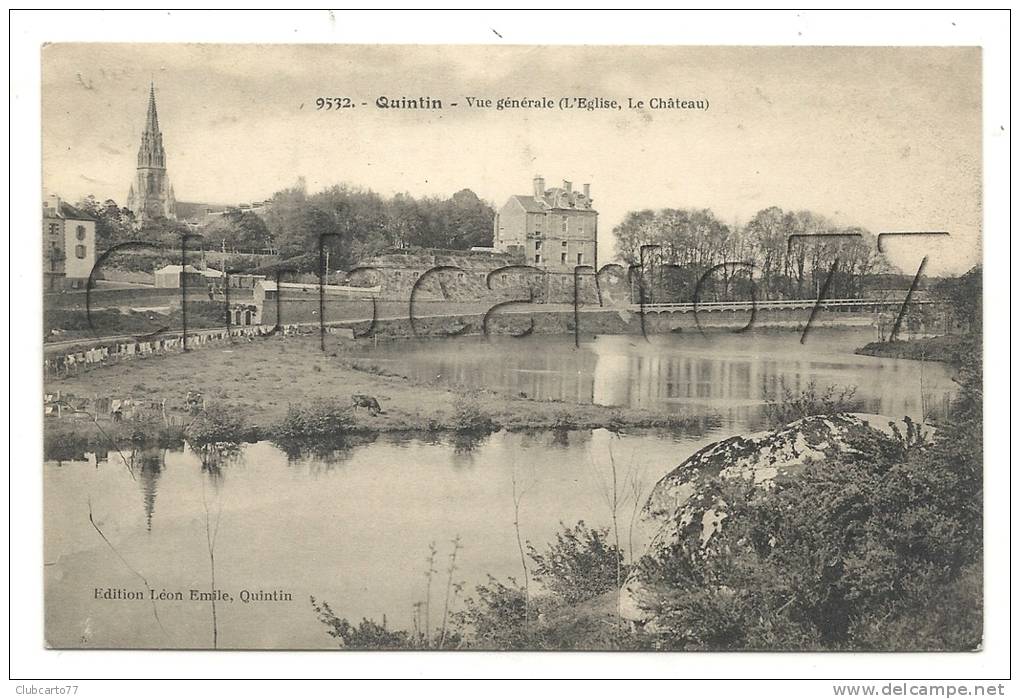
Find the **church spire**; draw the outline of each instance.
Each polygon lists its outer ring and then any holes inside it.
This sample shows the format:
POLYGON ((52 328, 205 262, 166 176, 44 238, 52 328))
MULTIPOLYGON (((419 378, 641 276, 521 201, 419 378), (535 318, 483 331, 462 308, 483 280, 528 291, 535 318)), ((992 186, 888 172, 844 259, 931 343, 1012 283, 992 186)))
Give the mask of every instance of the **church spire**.
POLYGON ((159 124, 155 96, 154 82, 150 81, 150 87, 145 126, 141 136, 137 159, 137 167, 135 179, 129 190, 127 207, 135 213, 136 221, 140 224, 146 220, 162 218, 176 219, 176 204, 172 188, 166 170, 166 156, 159 124))
POLYGON ((142 136, 138 156, 138 168, 165 168, 165 153, 162 142, 162 136, 159 127, 155 98, 154 83, 150 82, 150 90, 145 127, 142 136))
POLYGON ((154 83, 150 81, 150 91, 147 116, 145 130, 145 132, 154 135, 159 132, 159 128, 154 89, 154 83))

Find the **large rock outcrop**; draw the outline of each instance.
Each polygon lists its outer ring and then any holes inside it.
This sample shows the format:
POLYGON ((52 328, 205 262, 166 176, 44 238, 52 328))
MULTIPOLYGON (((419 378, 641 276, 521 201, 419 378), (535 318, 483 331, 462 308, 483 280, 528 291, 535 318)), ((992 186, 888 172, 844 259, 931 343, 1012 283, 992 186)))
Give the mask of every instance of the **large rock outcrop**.
MULTIPOLYGON (((829 460, 852 454, 869 455, 889 448, 900 435, 914 435, 915 425, 886 416, 844 413, 836 415, 807 417, 775 430, 728 438, 701 449, 661 479, 654 487, 642 514, 656 528, 647 553, 655 555, 682 540, 698 556, 712 555, 714 535, 721 530, 730 514, 728 504, 720 492, 720 482, 743 480, 762 495, 773 489, 777 479, 784 476, 796 476, 812 461, 829 460)), ((654 631, 654 622, 648 610, 659 592, 643 578, 638 568, 627 580, 621 592, 621 613, 629 620, 654 631)))

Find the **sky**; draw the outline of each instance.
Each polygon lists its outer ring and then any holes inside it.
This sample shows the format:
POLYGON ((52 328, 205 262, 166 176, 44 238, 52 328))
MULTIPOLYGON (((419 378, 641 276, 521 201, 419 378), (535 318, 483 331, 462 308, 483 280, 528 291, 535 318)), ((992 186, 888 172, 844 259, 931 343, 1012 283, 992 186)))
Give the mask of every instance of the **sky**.
POLYGON ((569 178, 576 187, 589 182, 599 218, 600 260, 612 246, 612 229, 629 211, 650 208, 709 208, 725 223, 747 222, 761 208, 805 209, 873 231, 949 231, 949 238, 899 238, 887 250, 892 263, 912 273, 926 253, 929 273, 959 273, 981 260, 981 54, 978 48, 916 48, 391 46, 176 44, 51 44, 42 49, 43 186, 71 202, 89 194, 125 203, 145 116, 150 79, 154 82, 169 174, 178 200, 231 204, 261 200, 304 177, 310 192, 343 182, 380 192, 446 196, 466 187, 499 207, 510 195, 530 193, 533 175, 543 174, 549 187, 569 178), (709 100, 707 111, 632 109, 590 111, 472 109, 465 98, 549 98, 576 97, 646 100, 655 97, 709 100), (444 110, 379 110, 373 105, 379 97, 429 97, 444 101, 444 110), (338 111, 315 110, 318 97, 350 97, 357 107, 338 111))

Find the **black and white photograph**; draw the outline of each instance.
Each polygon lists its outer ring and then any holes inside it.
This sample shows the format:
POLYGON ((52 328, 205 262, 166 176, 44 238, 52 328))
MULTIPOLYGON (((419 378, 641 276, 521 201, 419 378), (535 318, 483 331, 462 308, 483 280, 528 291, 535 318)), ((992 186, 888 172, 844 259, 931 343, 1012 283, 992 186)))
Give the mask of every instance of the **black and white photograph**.
POLYGON ((39 171, 34 267, 10 295, 42 298, 37 361, 41 462, 18 464, 40 482, 41 609, 44 652, 177 650, 370 651, 472 655, 476 651, 688 656, 727 653, 733 665, 764 651, 865 658, 882 653, 964 656, 986 652, 988 615, 1009 615, 986 600, 986 560, 1009 553, 986 548, 985 472, 985 436, 985 281, 985 238, 1009 233, 985 228, 983 103, 986 57, 978 45, 786 45, 529 43, 502 36, 494 23, 486 43, 53 40, 38 47, 39 171))

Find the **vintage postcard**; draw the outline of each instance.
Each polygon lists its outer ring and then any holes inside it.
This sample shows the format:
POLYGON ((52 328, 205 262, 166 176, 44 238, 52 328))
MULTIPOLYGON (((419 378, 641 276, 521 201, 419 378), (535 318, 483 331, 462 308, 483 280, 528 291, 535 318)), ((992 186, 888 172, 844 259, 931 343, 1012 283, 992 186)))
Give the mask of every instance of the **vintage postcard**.
POLYGON ((221 649, 727 651, 975 651, 984 646, 982 407, 982 53, 979 47, 771 47, 54 43, 41 48, 43 377, 45 641, 53 649, 221 649))

